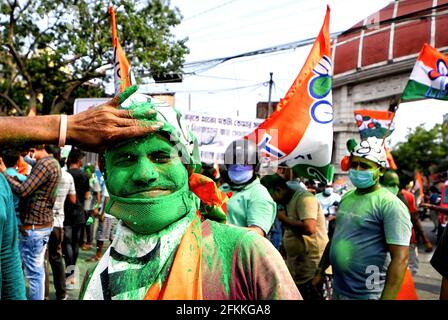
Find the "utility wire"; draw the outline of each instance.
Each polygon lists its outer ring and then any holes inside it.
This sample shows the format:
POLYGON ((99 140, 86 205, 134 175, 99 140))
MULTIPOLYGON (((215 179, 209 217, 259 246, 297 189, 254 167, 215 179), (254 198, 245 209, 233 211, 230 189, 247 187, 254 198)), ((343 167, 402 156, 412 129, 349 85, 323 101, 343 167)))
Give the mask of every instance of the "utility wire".
POLYGON ((230 0, 222 4, 208 9, 193 15, 193 16, 188 17, 184 19, 183 20, 183 21, 187 21, 202 15, 206 14, 219 8, 221 8, 232 3, 236 1, 237 0, 230 0))
MULTIPOLYGON (((314 43, 316 37, 309 38, 266 48, 225 57, 185 63, 184 68, 198 69, 190 71, 190 73, 194 73, 203 72, 215 67, 220 64, 235 59, 276 52, 280 51, 291 50, 300 47, 306 46, 314 43)), ((382 26, 393 23, 403 22, 427 18, 434 16, 438 17, 448 15, 445 13, 441 13, 434 15, 432 14, 432 10, 437 9, 444 9, 448 8, 448 3, 407 14, 394 18, 361 26, 344 31, 336 32, 330 34, 330 38, 333 39, 340 35, 347 35, 358 32, 363 29, 367 29, 378 26, 382 26)))
POLYGON ((215 89, 209 89, 193 90, 176 91, 176 93, 207 93, 205 94, 224 92, 229 91, 233 91, 251 88, 257 87, 256 88, 263 86, 265 82, 263 82, 261 83, 254 84, 252 85, 244 86, 227 88, 215 89))
MULTIPOLYGON (((221 64, 231 60, 242 58, 275 53, 283 51, 291 50, 309 45, 314 43, 317 37, 314 37, 288 43, 265 48, 234 55, 225 57, 190 62, 184 63, 184 75, 195 75, 209 70, 221 64)), ((329 34, 332 40, 340 35, 347 35, 374 27, 387 25, 392 23, 396 23, 429 18, 434 16, 437 17, 447 16, 446 12, 433 14, 432 11, 436 9, 448 9, 448 3, 414 12, 397 17, 349 29, 345 31, 341 31, 329 34)), ((141 76, 151 76, 151 74, 146 73, 142 73, 141 76)), ((165 82, 173 82, 169 80, 165 82)))

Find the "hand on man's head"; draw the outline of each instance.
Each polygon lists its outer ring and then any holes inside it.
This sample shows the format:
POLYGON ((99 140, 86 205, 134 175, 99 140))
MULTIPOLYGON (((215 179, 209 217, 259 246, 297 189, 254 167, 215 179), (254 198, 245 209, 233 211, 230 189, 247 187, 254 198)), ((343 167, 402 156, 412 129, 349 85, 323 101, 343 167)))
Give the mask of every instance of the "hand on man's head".
POLYGON ((116 141, 140 137, 156 131, 164 125, 153 120, 155 111, 151 110, 142 111, 138 109, 134 111, 116 109, 123 101, 136 91, 137 86, 133 86, 121 94, 115 97, 109 101, 99 106, 68 117, 68 121, 67 138, 68 144, 73 144, 87 151, 102 152, 107 146, 116 141))

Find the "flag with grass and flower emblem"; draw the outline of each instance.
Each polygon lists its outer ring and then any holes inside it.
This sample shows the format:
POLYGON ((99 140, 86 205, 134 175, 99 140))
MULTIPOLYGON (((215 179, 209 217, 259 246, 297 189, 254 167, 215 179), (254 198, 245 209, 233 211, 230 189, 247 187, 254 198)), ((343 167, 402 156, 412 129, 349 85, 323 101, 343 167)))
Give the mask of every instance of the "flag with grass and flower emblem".
POLYGON ((362 140, 364 140, 371 136, 375 137, 379 139, 383 139, 385 135, 388 136, 394 131, 395 127, 393 120, 394 116, 393 112, 388 111, 374 110, 360 109, 354 111, 355 120, 362 140))
POLYGON ((414 100, 428 98, 444 100, 448 100, 448 57, 444 55, 428 44, 424 44, 412 72, 409 80, 402 95, 401 100, 404 101, 414 100))
POLYGON ((328 6, 325 19, 320 32, 302 69, 283 99, 279 102, 275 111, 250 134, 244 137, 257 143, 263 159, 266 156, 272 164, 285 165, 291 168, 297 176, 323 181, 332 181, 334 169, 330 164, 333 144, 333 117, 332 94, 332 68, 329 31, 329 24, 330 10, 328 6))

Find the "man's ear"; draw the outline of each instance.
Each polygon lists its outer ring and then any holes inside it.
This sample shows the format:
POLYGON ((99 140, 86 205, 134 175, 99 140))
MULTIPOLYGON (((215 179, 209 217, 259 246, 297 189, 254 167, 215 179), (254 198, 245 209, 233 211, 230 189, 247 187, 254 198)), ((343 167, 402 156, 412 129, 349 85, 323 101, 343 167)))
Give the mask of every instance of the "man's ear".
POLYGON ((384 175, 387 170, 386 168, 382 167, 380 167, 379 175, 380 177, 384 175))

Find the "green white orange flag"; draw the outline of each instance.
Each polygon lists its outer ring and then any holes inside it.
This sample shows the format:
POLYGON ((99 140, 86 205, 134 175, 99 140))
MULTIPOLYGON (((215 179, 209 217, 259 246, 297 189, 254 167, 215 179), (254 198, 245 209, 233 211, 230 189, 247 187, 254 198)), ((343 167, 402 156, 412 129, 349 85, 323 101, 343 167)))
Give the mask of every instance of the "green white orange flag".
POLYGON ((422 202, 424 196, 423 181, 422 177, 419 171, 417 170, 415 173, 415 182, 414 186, 412 190, 414 194, 416 199, 417 205, 422 202))
POLYGON ((115 93, 116 95, 122 92, 133 84, 132 75, 130 65, 118 39, 116 25, 115 17, 115 13, 113 7, 109 7, 109 13, 111 17, 112 33, 112 42, 114 53, 114 75, 115 93))
MULTIPOLYGON (((355 120, 362 140, 364 140, 370 137, 375 137, 379 139, 383 139, 389 136, 395 130, 395 125, 393 121, 395 113, 388 111, 360 109, 354 111, 355 120)), ((392 154, 389 150, 386 143, 384 145, 387 157, 388 167, 394 170, 397 170, 397 167, 393 158, 392 154)))
POLYGON ((448 57, 442 54, 428 44, 424 44, 417 61, 414 67, 409 80, 403 93, 401 99, 403 101, 428 98, 444 100, 448 100, 448 57))
POLYGON ((355 110, 354 113, 356 124, 359 130, 360 135, 363 140, 373 136, 379 139, 383 139, 385 135, 388 136, 393 132, 395 128, 393 120, 394 116, 394 112, 374 110, 361 109, 359 110, 355 110))
POLYGON ((278 104, 276 110, 250 134, 244 137, 256 142, 262 154, 269 157, 270 161, 293 168, 294 173, 298 176, 325 181, 332 181, 334 168, 330 165, 333 141, 332 73, 332 68, 329 31, 330 8, 327 7, 325 19, 320 32, 302 69, 284 97, 278 104))

